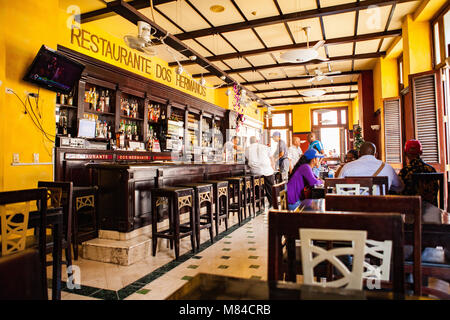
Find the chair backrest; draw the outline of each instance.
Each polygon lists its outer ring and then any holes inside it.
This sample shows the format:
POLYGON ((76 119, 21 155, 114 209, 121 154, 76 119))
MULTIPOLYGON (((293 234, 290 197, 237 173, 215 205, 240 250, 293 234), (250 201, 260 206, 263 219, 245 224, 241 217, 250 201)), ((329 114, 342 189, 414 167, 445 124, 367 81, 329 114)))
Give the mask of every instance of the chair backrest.
POLYGON ((272 205, 274 209, 288 210, 287 202, 287 198, 286 181, 280 183, 272 185, 272 205))
POLYGON ((363 264, 365 252, 365 244, 367 236, 367 231, 349 230, 321 229, 300 228, 301 250, 302 259, 303 283, 309 285, 322 285, 326 287, 343 287, 347 289, 352 289, 361 290, 363 283, 363 264), (336 280, 329 282, 322 283, 314 280, 314 268, 324 260, 328 261, 341 273, 342 277, 336 280), (352 243, 350 247, 341 247, 336 249, 326 250, 324 248, 314 245, 313 240, 338 241, 343 241, 352 243), (344 255, 352 255, 351 271, 338 257, 344 255))
POLYGON ((45 246, 46 240, 46 224, 47 202, 47 188, 38 188, 36 189, 28 189, 24 190, 0 192, 0 206, 25 202, 29 201, 36 202, 37 211, 36 214, 39 214, 39 252, 41 264, 42 295, 46 300, 48 296, 47 288, 46 261, 46 250, 45 246))
POLYGON ((418 195, 422 196, 422 201, 426 201, 431 203, 437 206, 442 209, 444 209, 444 174, 436 172, 434 173, 412 173, 412 181, 416 189, 418 195), (438 184, 439 197, 437 199, 435 192, 434 187, 435 189, 434 183, 438 184), (423 192, 428 188, 432 189, 428 192, 423 192))
POLYGON ((366 193, 372 195, 373 189, 373 181, 371 177, 364 178, 360 177, 348 177, 344 178, 329 178, 325 179, 325 189, 328 190, 328 188, 333 188, 334 192, 333 193, 341 192, 341 194, 354 195, 358 192, 361 192, 357 194, 366 193))
POLYGON ((397 213, 388 213, 344 212, 330 212, 326 211, 304 212, 297 212, 277 210, 269 210, 269 237, 268 244, 269 248, 268 265, 268 280, 282 280, 283 259, 281 242, 284 237, 287 242, 287 281, 295 281, 297 271, 295 261, 296 257, 295 240, 300 239, 299 229, 309 228, 320 229, 349 230, 363 230, 367 232, 367 239, 378 241, 392 241, 392 285, 394 293, 399 294, 404 294, 405 289, 404 284, 404 271, 403 248, 404 239, 403 222, 401 214, 397 213))
POLYGON ((348 176, 345 178, 367 178, 372 179, 373 187, 373 194, 377 193, 376 192, 376 188, 378 187, 379 193, 381 195, 387 195, 389 191, 389 181, 387 176, 374 176, 376 177, 368 176, 348 176))
POLYGON ((27 202, 4 205, 0 205, 0 241, 1 245, 0 256, 4 256, 25 250, 26 241, 26 237, 28 226, 29 214, 31 205, 31 201, 25 201, 27 202))
POLYGON ((53 182, 49 181, 38 181, 38 187, 47 189, 47 202, 48 200, 47 208, 63 207, 64 218, 63 216, 64 223, 63 234, 67 242, 71 239, 72 233, 72 223, 73 183, 71 182, 63 182, 57 181, 53 182))
POLYGON ((341 211, 364 212, 368 213, 375 212, 397 212, 405 215, 406 223, 413 223, 413 239, 406 238, 405 243, 413 245, 413 267, 414 289, 415 294, 421 294, 421 244, 422 206, 420 196, 396 196, 392 195, 384 196, 344 196, 327 194, 325 198, 325 205, 326 211, 341 211))

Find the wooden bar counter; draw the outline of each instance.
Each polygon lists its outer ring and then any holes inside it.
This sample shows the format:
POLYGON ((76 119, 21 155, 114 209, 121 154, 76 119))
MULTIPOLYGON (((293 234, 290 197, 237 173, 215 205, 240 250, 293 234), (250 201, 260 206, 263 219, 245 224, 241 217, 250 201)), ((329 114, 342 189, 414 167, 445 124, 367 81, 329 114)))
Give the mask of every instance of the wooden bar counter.
POLYGON ((210 179, 217 179, 246 174, 246 164, 227 164, 223 163, 203 164, 177 164, 168 162, 162 163, 150 162, 140 163, 101 162, 88 164, 87 167, 95 171, 96 183, 99 188, 97 207, 100 223, 99 229, 122 232, 126 233, 151 224, 151 188, 166 186, 174 186, 189 182, 199 182, 210 179))

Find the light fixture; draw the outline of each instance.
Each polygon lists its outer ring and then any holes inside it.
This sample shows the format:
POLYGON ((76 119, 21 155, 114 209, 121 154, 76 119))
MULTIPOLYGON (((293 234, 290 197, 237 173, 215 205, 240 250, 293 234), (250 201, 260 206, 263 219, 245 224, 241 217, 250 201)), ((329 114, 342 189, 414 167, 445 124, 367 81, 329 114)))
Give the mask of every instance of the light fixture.
POLYGON ((200 81, 200 85, 203 86, 207 85, 206 84, 206 80, 202 77, 200 81))
POLYGON ((226 76, 224 75, 219 78, 223 81, 227 80, 226 79, 226 76))
POLYGON ((247 92, 246 91, 245 89, 242 89, 241 92, 242 97, 245 97, 247 92))
POLYGON ((183 67, 180 65, 176 68, 176 71, 175 69, 176 74, 181 75, 184 71, 183 67))
POLYGON ((189 58, 191 61, 195 61, 197 58, 198 57, 194 55, 190 55, 192 56, 189 56, 189 58))
POLYGON ((232 94, 232 90, 229 88, 227 89, 225 94, 228 96, 232 94))
POLYGON ((323 96, 326 92, 325 90, 317 89, 313 89, 309 90, 300 92, 303 96, 312 97, 316 97, 323 96))
POLYGON ((224 11, 226 9, 223 6, 219 5, 214 5, 210 7, 210 9, 212 12, 219 13, 224 11))

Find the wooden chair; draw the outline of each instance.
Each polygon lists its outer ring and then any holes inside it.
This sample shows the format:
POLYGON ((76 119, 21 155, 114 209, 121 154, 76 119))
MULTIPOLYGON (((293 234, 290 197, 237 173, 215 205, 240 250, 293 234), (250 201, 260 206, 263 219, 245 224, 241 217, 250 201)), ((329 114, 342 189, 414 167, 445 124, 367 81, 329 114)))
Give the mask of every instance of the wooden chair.
POLYGON ((325 179, 325 190, 332 188, 334 193, 345 195, 352 195, 361 194, 367 192, 371 195, 373 194, 373 182, 372 178, 353 177, 351 178, 348 177, 344 178, 331 178, 325 179))
POLYGON ((342 287, 349 289, 362 290, 365 249, 365 244, 367 237, 367 232, 362 230, 340 230, 328 229, 300 228, 301 250, 302 259, 303 283, 309 285, 320 285, 337 288, 342 287), (329 282, 319 282, 315 281, 314 272, 315 267, 324 260, 329 262, 340 271, 342 277, 336 280, 329 282), (352 246, 337 249, 327 250, 314 244, 312 240, 339 241, 349 242, 352 246), (344 255, 352 255, 352 262, 350 270, 338 257, 344 255))
POLYGON ((427 201, 438 207, 444 211, 444 173, 439 173, 412 173, 412 181, 414 185, 417 189, 418 195, 421 195, 423 201, 427 201), (434 182, 438 183, 439 187, 439 196, 437 200, 431 199, 427 199, 427 195, 425 193, 421 192, 421 188, 423 184, 433 184, 434 182))
MULTIPOLYGON (((62 262, 68 267, 72 265, 72 238, 73 218, 72 214, 73 202, 73 182, 58 182, 38 181, 38 187, 47 189, 47 200, 48 198, 47 208, 52 208, 63 207, 63 216, 64 224, 62 232, 63 236, 62 243, 62 247, 65 251, 66 260, 62 262)), ((50 239, 47 239, 46 248, 46 253, 52 253, 54 244, 50 235, 50 239)), ((29 243, 29 247, 33 246, 34 239, 29 237, 28 241, 29 243)), ((51 261, 47 262, 47 266, 52 265, 51 261)))
MULTIPOLYGON (((30 189, 15 191, 0 192, 0 207, 5 208, 6 205, 32 201, 36 201, 37 212, 34 213, 39 215, 39 246, 40 268, 41 277, 40 278, 41 283, 40 285, 42 293, 41 297, 45 300, 48 299, 46 266, 46 252, 45 248, 46 240, 46 224, 47 202, 47 188, 40 188, 38 189, 30 189)), ((5 228, 2 222, 2 228, 5 228)), ((2 235, 3 237, 3 230, 2 235)))
POLYGON ((373 187, 373 194, 375 194, 375 189, 378 185, 379 194, 382 195, 387 195, 389 192, 389 181, 387 176, 374 176, 376 177, 368 176, 348 176, 345 178, 368 178, 372 179, 373 187))
POLYGON ((280 183, 272 185, 272 205, 274 209, 288 210, 287 199, 287 193, 286 186, 287 182, 285 181, 280 183))
POLYGON ((35 249, 25 249, 25 250, 8 255, 0 257, 0 300, 47 300, 47 296, 45 295, 42 286, 44 282, 43 275, 41 270, 46 268, 41 265, 41 260, 39 254, 39 250, 35 249))
POLYGON ((268 244, 269 248, 268 265, 268 281, 282 280, 281 276, 283 269, 283 257, 281 241, 284 236, 288 241, 287 250, 288 262, 287 281, 296 281, 296 274, 298 274, 296 266, 296 254, 295 241, 300 238, 299 229, 309 228, 316 229, 355 230, 363 230, 367 231, 367 238, 376 241, 392 241, 392 286, 394 294, 403 296, 405 291, 404 278, 403 244, 404 240, 403 221, 401 215, 397 213, 385 214, 387 213, 341 212, 297 212, 277 210, 269 210, 269 237, 268 244))
POLYGON ((368 213, 377 212, 397 212, 405 215, 406 223, 413 223, 413 239, 406 239, 405 244, 413 245, 413 263, 412 270, 414 283, 413 286, 415 295, 421 295, 422 291, 422 284, 421 257, 422 245, 421 226, 422 208, 420 196, 395 196, 391 195, 385 196, 346 196, 327 194, 325 198, 325 205, 326 211, 341 211, 364 212, 368 213))

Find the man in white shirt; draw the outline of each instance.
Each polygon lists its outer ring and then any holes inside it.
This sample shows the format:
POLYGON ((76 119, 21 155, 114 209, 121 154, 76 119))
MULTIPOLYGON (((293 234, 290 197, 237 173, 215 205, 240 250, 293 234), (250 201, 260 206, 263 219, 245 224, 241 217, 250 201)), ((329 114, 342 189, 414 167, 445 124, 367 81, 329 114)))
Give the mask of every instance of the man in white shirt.
POLYGON ((301 141, 299 137, 294 137, 293 140, 291 147, 290 146, 288 150, 289 168, 289 172, 291 172, 293 168, 303 153, 301 147, 300 148, 301 141))
MULTIPOLYGON (((345 164, 339 174, 338 178, 342 178, 350 176, 373 176, 377 173, 375 176, 387 176, 389 189, 395 192, 399 192, 403 190, 404 186, 403 183, 394 170, 388 163, 384 163, 384 167, 382 161, 375 158, 376 150, 376 146, 370 142, 365 142, 360 149, 360 157, 356 160, 345 164)), ((379 190, 375 190, 374 195, 380 195, 379 190)))
POLYGON ((230 140, 225 143, 223 149, 223 155, 224 161, 229 162, 234 162, 236 153, 241 152, 242 152, 242 148, 239 144, 239 140, 240 140, 238 136, 233 136, 230 140))
POLYGON ((264 181, 265 193, 271 206, 272 202, 272 187, 275 181, 274 176, 274 161, 271 155, 271 151, 269 147, 259 143, 253 135, 250 139, 250 145, 246 151, 246 156, 248 160, 248 165, 250 168, 252 174, 264 176, 264 181))

